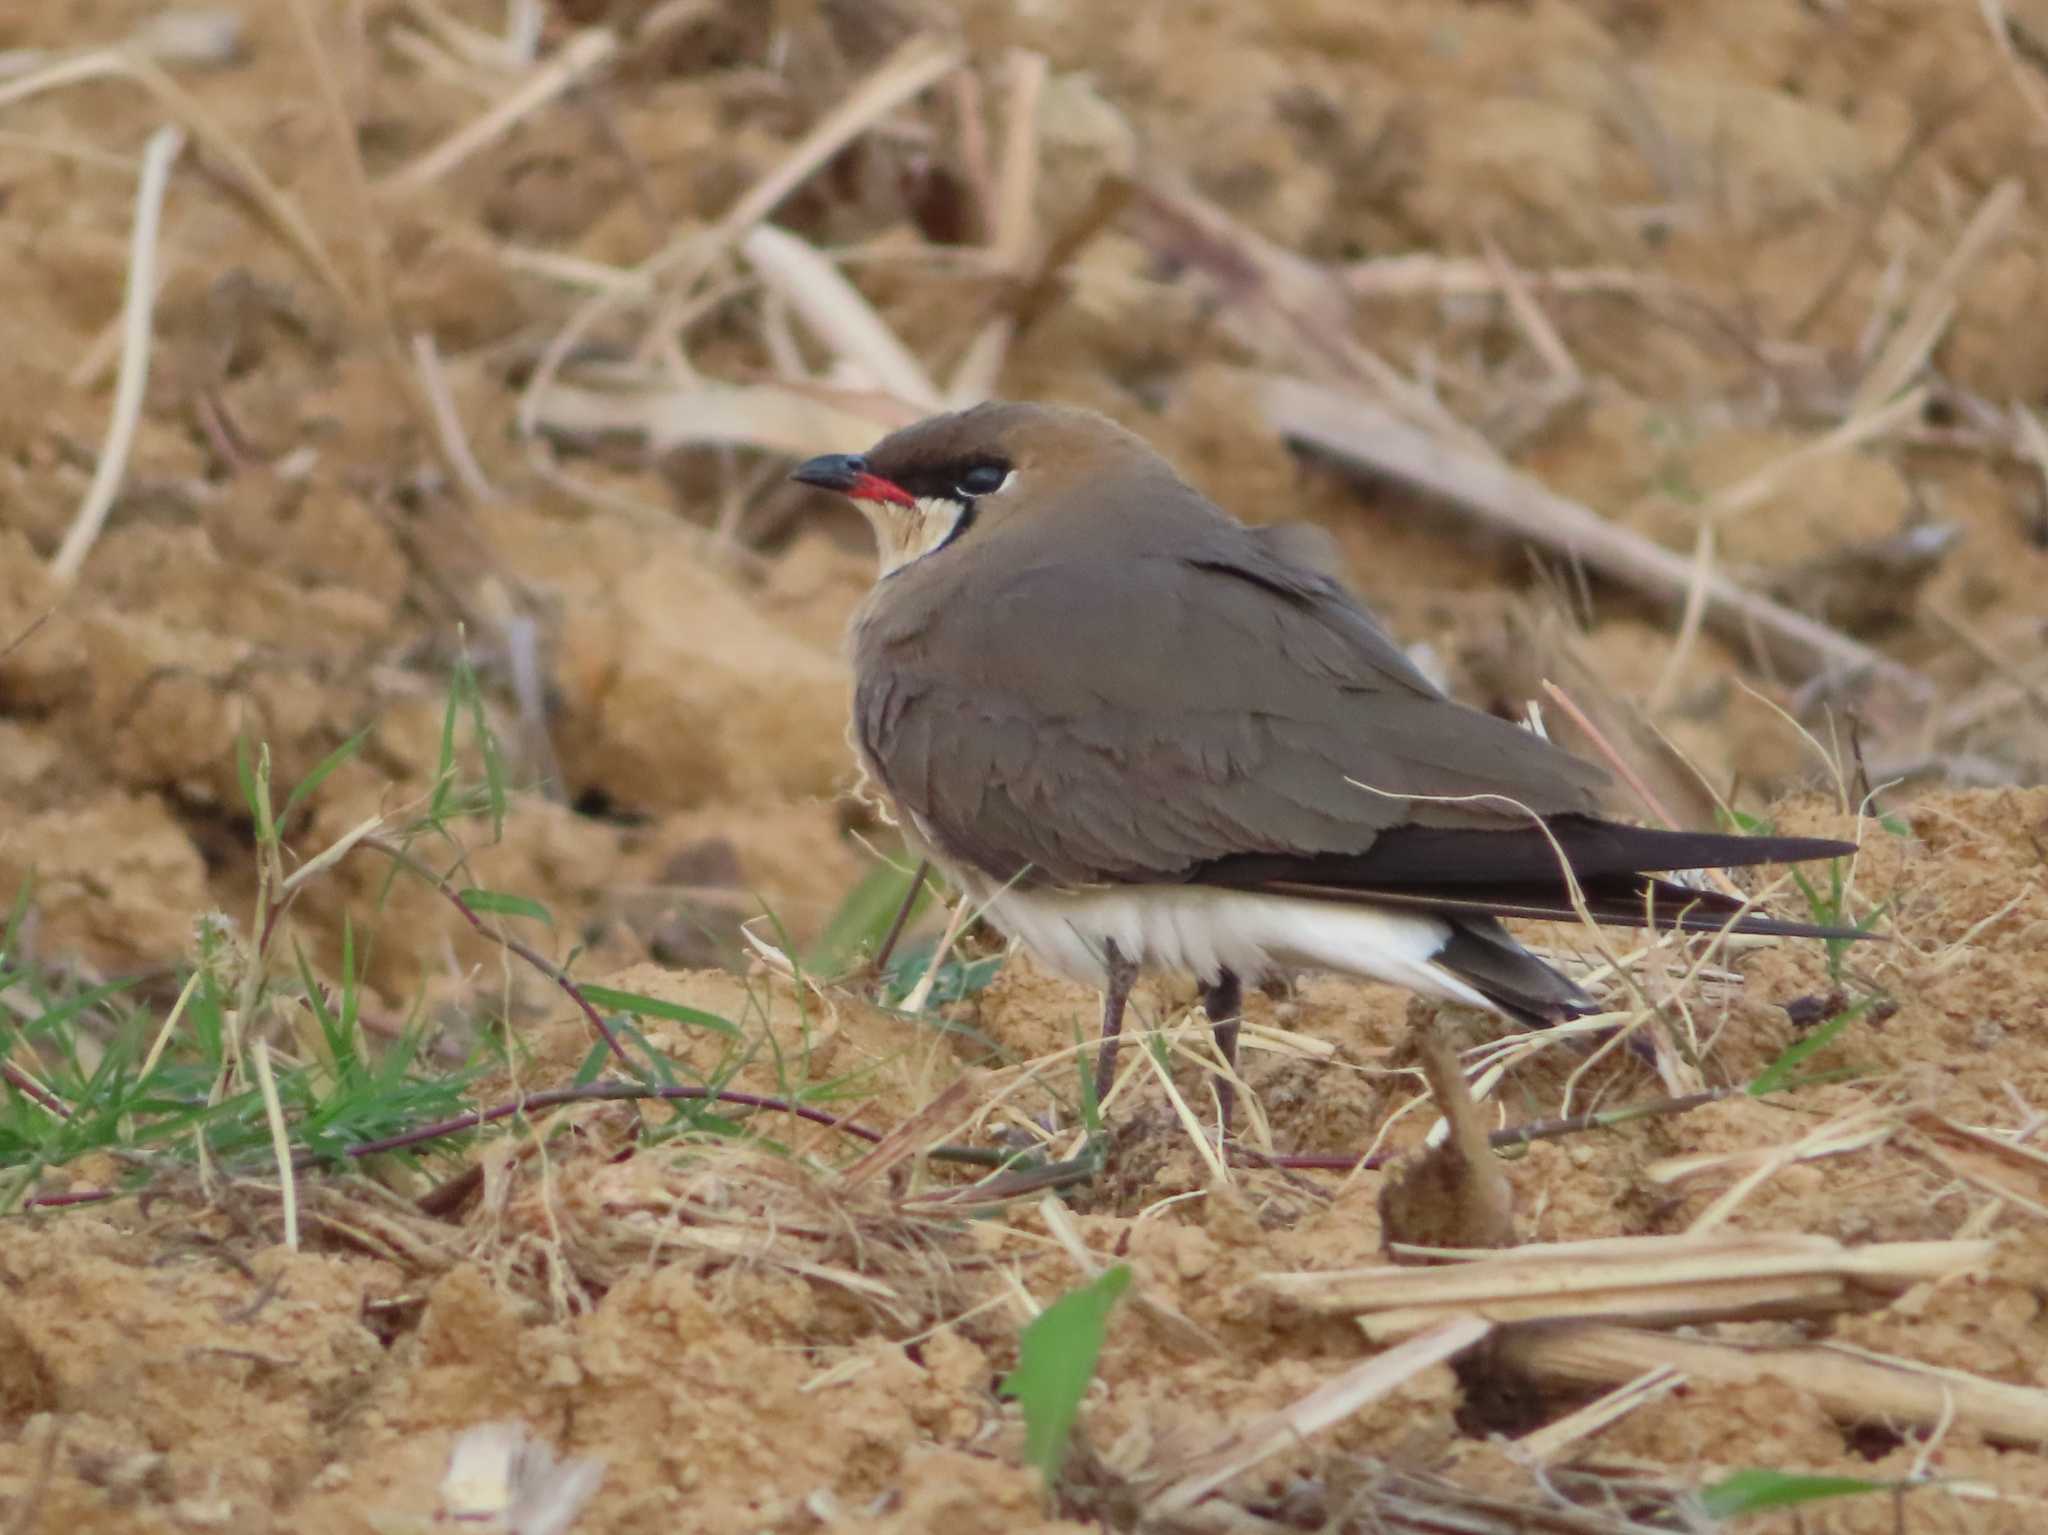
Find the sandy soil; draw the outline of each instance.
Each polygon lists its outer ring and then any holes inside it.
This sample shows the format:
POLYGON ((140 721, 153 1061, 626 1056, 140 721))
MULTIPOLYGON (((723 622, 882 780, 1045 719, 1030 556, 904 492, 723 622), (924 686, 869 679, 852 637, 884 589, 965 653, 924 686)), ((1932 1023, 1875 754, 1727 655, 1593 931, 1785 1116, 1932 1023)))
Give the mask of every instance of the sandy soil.
MULTIPOLYGON (((863 529, 782 485, 774 455, 585 434, 531 454, 516 430, 523 384, 596 285, 720 217, 921 27, 962 43, 971 62, 796 187, 776 221, 834 250, 887 324, 943 378, 1014 288, 953 256, 984 241, 1018 49, 1045 59, 1030 227, 1053 239, 1117 176, 1190 190, 1347 288, 1353 332, 1549 486, 1682 553, 1711 519, 1718 567, 1918 669, 1926 698, 1821 687, 1614 584, 1581 581, 1442 508, 1291 454, 1249 398, 1245 366, 1309 366, 1134 215, 1077 244, 1004 360, 1001 392, 1093 404, 1145 432, 1225 505, 1328 527, 1360 592, 1470 701, 1516 714, 1546 676, 1567 682, 1677 815, 1703 822, 1716 802, 1863 842, 1847 907, 1888 931, 1834 976, 1814 944, 1745 949, 1707 983, 1648 968, 1643 986, 1700 1054, 1679 1073, 1562 1044, 1519 1059, 1493 1097, 1509 1124, 1750 1079, 1842 997, 1884 998, 1810 1064, 1854 1078, 1530 1146, 1504 1163, 1525 1241, 1678 1233, 1736 1187, 1746 1153, 1861 1113, 1888 1131, 1828 1159, 1786 1160, 1736 1198, 1732 1227, 1870 1242, 1997 1237, 1994 1260, 1831 1322, 1748 1323, 1758 1340, 1821 1337, 2015 1386, 2048 1388, 2048 1204, 1992 1194, 1889 1132, 1909 1110, 2032 1136, 2048 1083, 2048 539, 2040 309, 2048 283, 2048 8, 2011 1, 2008 40, 1974 6, 1285 0, 1271 5, 992 3, 554 0, 540 51, 603 27, 618 51, 592 85, 549 100, 415 191, 391 183, 517 88, 523 70, 460 54, 462 28, 501 29, 496 3, 313 5, 317 70, 292 4, 240 0, 233 58, 161 65, 205 121, 177 168, 165 217, 153 364, 122 491, 72 585, 53 562, 97 465, 111 403, 138 154, 172 99, 130 78, 89 78, 0 104, 0 338, 0 893, 35 879, 25 939, 44 966, 174 989, 203 913, 249 914, 258 879, 233 742, 266 741, 281 785, 368 730, 289 835, 301 857, 432 787, 451 662, 472 658, 521 791, 498 841, 475 835, 466 882, 544 901, 575 974, 719 1013, 773 1043, 733 1084, 756 1093, 853 1074, 861 1122, 938 1138, 1072 1127, 1069 1067, 1014 1085, 1093 1027, 1094 999, 1019 962, 933 1024, 779 978, 740 945, 737 924, 766 910, 807 950, 890 835, 852 791, 839 634, 872 569, 863 529), (1930 384, 1924 410, 1860 449, 1822 442, 1921 311, 1948 320, 1898 381, 1930 384), (466 495, 426 425, 409 348, 427 334, 491 497, 466 495), (324 276, 247 195, 239 153, 302 215, 324 276), (1674 1158, 1729 1158, 1673 1182, 1674 1158)), ((901 1532, 1133 1527, 1138 1488, 1366 1357, 1357 1327, 1274 1303, 1259 1276, 1380 1262, 1384 1174, 1208 1168, 1146 1069, 1118 1090, 1114 1165, 1051 1211, 1024 1197, 984 1222, 942 1221, 912 1197, 961 1176, 909 1160, 868 1175, 828 1129, 768 1151, 630 1153, 657 1110, 579 1106, 547 1144, 488 1142, 481 1188, 452 1215, 422 1214, 423 1179, 398 1167, 306 1189, 306 1250, 284 1250, 274 1188, 251 1182, 19 1217, 0 1227, 0 1529, 345 1531, 425 1527, 459 1434, 504 1419, 607 1469, 578 1529, 901 1532), (1027 1311, 1081 1280, 1072 1242, 1139 1277, 1111 1329, 1063 1504, 1042 1499, 1015 1409, 993 1395, 1027 1311)), ((2042 1529, 2048 1458, 1961 1415, 1937 1430, 1850 1420, 1798 1380, 1685 1385, 1578 1441, 1543 1475, 1507 1442, 1589 1399, 1437 1368, 1241 1475, 1176 1529, 1365 1528, 1377 1477, 1429 1474, 1445 1495, 1537 1506, 1563 1488, 1698 1485, 1750 1465, 1941 1484, 1804 1510, 1807 1531, 2042 1529)), ((308 885, 290 920, 315 965, 338 965, 344 918, 371 932, 365 1025, 385 1035, 418 1009, 459 1043, 490 1018, 524 1042, 524 1087, 568 1081, 590 1041, 558 990, 372 856, 353 856, 308 885)), ((1430 1015, 1391 991, 1323 980, 1252 1002, 1255 1133, 1290 1153, 1413 1150, 1426 1130, 1409 1037, 1430 1015)), ((676 363, 706 379, 871 385, 746 284, 682 332, 676 363)), ((144 0, 3 0, 0 45, 11 65, 161 35, 144 0)), ((580 362, 624 364, 648 312, 595 325, 580 362)), ((649 1033, 701 1069, 707 1041, 678 1027, 649 1033)), ((44 1190, 97 1186, 108 1167, 51 1169, 44 1190)), ((1161 1025, 1189 1000, 1161 986, 1139 1003, 1161 1025)))

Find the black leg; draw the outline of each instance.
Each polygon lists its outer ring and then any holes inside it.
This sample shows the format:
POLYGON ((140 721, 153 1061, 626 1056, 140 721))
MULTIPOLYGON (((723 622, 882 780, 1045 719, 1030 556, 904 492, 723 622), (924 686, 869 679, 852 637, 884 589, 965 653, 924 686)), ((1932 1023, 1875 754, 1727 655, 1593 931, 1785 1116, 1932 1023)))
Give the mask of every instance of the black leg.
MULTIPOLYGON (((1224 968, 1216 980, 1203 988, 1202 1003, 1220 1053, 1229 1071, 1235 1073, 1237 1066, 1237 1049, 1242 1010, 1242 989, 1240 979, 1234 972, 1224 968)), ((1233 1114, 1235 1086, 1230 1077, 1218 1076, 1216 1086, 1223 1126, 1227 1132, 1233 1114)))
POLYGON ((1105 992, 1102 1037, 1096 1072, 1095 1091, 1098 1104, 1107 1096, 1114 1082, 1120 1032, 1127 1001, 1138 971, 1136 962, 1123 956, 1113 941, 1105 940, 1105 957, 1108 974, 1105 992))

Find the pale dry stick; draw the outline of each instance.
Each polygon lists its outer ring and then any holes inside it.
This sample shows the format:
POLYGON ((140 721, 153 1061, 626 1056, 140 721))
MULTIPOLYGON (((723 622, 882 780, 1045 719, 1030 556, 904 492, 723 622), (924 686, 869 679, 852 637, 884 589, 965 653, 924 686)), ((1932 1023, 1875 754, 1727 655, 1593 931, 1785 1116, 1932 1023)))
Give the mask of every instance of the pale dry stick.
POLYGON ((1832 776, 1837 793, 1837 806, 1842 815, 1850 814, 1855 803, 1850 794, 1846 768, 1838 754, 1829 752, 1814 734, 1796 719, 1789 711, 1738 676, 1733 680, 1743 692, 1772 711, 1800 737, 1832 776))
POLYGON ((2020 59, 2011 39, 2011 23, 2004 0, 1979 0, 1979 10, 2015 88, 2029 109, 2042 125, 2048 126, 2048 96, 2032 71, 2020 59))
POLYGON ((0 149, 11 149, 76 161, 81 164, 130 176, 136 172, 136 164, 132 159, 118 154, 84 145, 74 145, 32 134, 11 131, 0 131, 0 149))
POLYGON ((0 87, 0 107, 55 88, 112 77, 128 79, 150 93, 215 162, 228 188, 254 207, 280 233, 297 256, 352 314, 358 309, 356 298, 297 207, 266 177, 256 163, 168 73, 144 58, 116 50, 102 50, 63 60, 35 74, 0 87))
POLYGON ((954 153, 972 205, 978 214, 979 232, 986 241, 996 226, 994 180, 983 113, 983 96, 980 77, 970 62, 955 70, 949 78, 952 109, 957 131, 954 153))
POLYGON ((1584 377, 1564 340, 1536 300, 1523 276, 1490 237, 1482 237, 1482 247, 1487 264, 1495 273, 1509 310, 1526 339, 1556 381, 1574 394, 1584 387, 1584 377))
MULTIPOLYGON (((1339 269, 1338 278, 1357 297, 1458 296, 1489 296, 1503 292, 1502 274, 1489 260, 1412 254, 1364 259, 1339 269)), ((1587 268, 1516 272, 1517 280, 1530 291, 1562 295, 1683 296, 1696 291, 1666 276, 1623 268, 1587 268)))
POLYGON ((1813 463, 1842 454, 1910 424, 1922 414, 1930 393, 1926 386, 1918 386, 1894 397, 1881 397, 1875 405, 1855 413, 1826 434, 1805 443, 1734 484, 1719 489, 1708 497, 1702 511, 1709 520, 1717 523, 1744 514, 1769 500, 1793 474, 1813 463))
MULTIPOLYGON (((1494 459, 1471 456, 1354 394, 1286 375, 1255 373, 1249 376, 1266 419, 1280 434, 1348 464, 1393 477, 1460 506, 1494 526, 1660 599, 1680 600, 1695 581, 1694 562, 1617 525, 1494 459)), ((1749 627, 1772 639, 1803 666, 1816 670, 1837 668, 1882 678, 1917 700, 1933 691, 1927 678, 1837 631, 1714 575, 1706 583, 1713 613, 1745 635, 1749 627)))
POLYGON ((791 305, 786 295, 772 284, 764 284, 758 324, 760 338, 767 353, 773 375, 779 379, 810 381, 811 373, 791 323, 791 305))
POLYGON ((517 65, 507 46, 507 41, 459 19, 431 0, 402 0, 404 7, 426 33, 450 54, 458 57, 468 66, 501 74, 517 65))
POLYGON ((2044 429, 2039 419, 2027 405, 2015 398, 2010 406, 2016 444, 2024 458, 2031 463, 2044 480, 2044 490, 2048 490, 2048 429, 2044 429))
POLYGON ((1699 1383, 1746 1384, 1771 1378, 1795 1382, 1837 1421, 1930 1427, 1940 1421, 1951 1400, 1956 1419, 1996 1443, 2033 1449, 2048 1439, 2048 1392, 1836 1344, 1771 1346, 1678 1337, 1589 1321, 1538 1329, 1503 1329, 1499 1343, 1501 1362, 1542 1382, 1599 1387, 1631 1379, 1653 1366, 1668 1364, 1699 1383))
POLYGON ((258 1083, 270 1134, 272 1149, 279 1171, 285 1245, 288 1251, 297 1252, 300 1246, 297 1189, 288 1131, 281 1102, 271 1064, 268 1044, 261 1038, 250 1043, 250 1057, 258 1083))
POLYGON ((623 294, 638 291, 638 284, 628 269, 563 252, 543 250, 471 237, 467 231, 453 231, 454 237, 489 256, 510 271, 539 277, 564 286, 599 293, 623 294))
POLYGON ((544 351, 522 396, 517 415, 518 429, 531 445, 536 443, 539 402, 552 386, 564 362, 593 327, 629 299, 652 294, 660 278, 674 278, 687 291, 725 248, 770 214, 793 190, 881 117, 913 98, 959 62, 958 50, 922 33, 899 48, 814 127, 709 230, 694 230, 672 241, 633 269, 633 287, 596 295, 571 314, 544 351))
POLYGON ((1940 954, 1913 972, 1916 981, 1933 980, 1970 956, 1968 946, 1973 943, 1985 932, 2030 900, 2036 892, 2033 888, 2022 888, 2013 897, 1989 914, 1975 922, 1960 935, 1945 946, 1940 954))
POLYGON ((445 377, 438 351, 431 334, 423 331, 412 336, 412 357, 441 444, 442 454, 476 503, 496 501, 497 494, 475 457, 445 377))
POLYGON ((503 85, 498 78, 482 74, 456 57, 424 31, 401 24, 390 27, 384 41, 388 48, 426 75, 462 90, 486 103, 496 98, 503 85))
POLYGON ((1686 1385, 1686 1377, 1672 1365, 1657 1365, 1580 1408, 1513 1441, 1509 1448, 1512 1455, 1539 1465, 1555 1461, 1567 1451, 1642 1406, 1660 1400, 1686 1385))
POLYGON ((739 250, 767 288, 783 299, 832 350, 842 364, 857 369, 874 385, 928 413, 939 408, 941 392, 903 342, 836 266, 802 239, 765 222, 746 233, 739 250))
MULTIPOLYGON (((1252 299, 1285 324, 1300 355, 1347 382, 1369 386, 1390 403, 1389 417, 1460 457, 1497 464, 1499 456, 1486 438, 1445 406, 1430 388, 1413 380, 1354 338, 1349 296, 1326 270, 1242 226, 1219 207, 1180 185, 1140 184, 1133 189, 1137 206, 1169 232, 1153 241, 1206 272, 1231 296, 1252 299)), ((1253 349, 1266 349, 1258 327, 1241 324, 1237 305, 1225 305, 1222 319, 1253 349)))
POLYGON ((1770 1149, 1767 1155, 1711 1203, 1686 1229, 1686 1236, 1704 1236, 1723 1226, 1757 1189, 1786 1168, 1815 1155, 1823 1154, 1824 1149, 1847 1139, 1860 1145, 1863 1132, 1885 1124, 1894 1117, 1888 1106, 1861 1109, 1833 1119, 1795 1140, 1770 1149))
POLYGON ((650 277, 667 276, 673 289, 648 327, 642 354, 665 343, 679 328, 675 315, 689 303, 689 293, 724 252, 754 226, 770 216, 783 200, 851 141, 944 76, 961 62, 959 51, 930 34, 919 34, 901 45, 837 107, 811 129, 763 179, 753 184, 709 229, 693 231, 671 242, 639 267, 650 277))
POLYGON ((963 899, 955 903, 932 957, 916 985, 903 1003, 903 1010, 913 1015, 921 1014, 928 1003, 940 969, 961 932, 975 914, 969 901, 963 899))
POLYGON ((1273 1455, 1298 1447, 1305 1438, 1340 1422, 1429 1369, 1445 1363, 1488 1336, 1493 1325, 1471 1315, 1450 1318, 1435 1329, 1397 1345, 1340 1374, 1290 1406, 1235 1427, 1214 1444, 1181 1462, 1169 1475, 1172 1479, 1145 1502, 1145 1514, 1158 1519, 1187 1511, 1214 1490, 1273 1455))
MULTIPOLYGON (((990 271, 1013 285, 1024 281, 1039 244, 1035 213, 1040 167, 1039 111, 1048 65, 1044 55, 1019 50, 1010 54, 1010 88, 1006 99, 1005 128, 994 193, 986 258, 990 271)), ((1019 309, 1008 301, 980 327, 955 367, 945 394, 948 408, 962 409, 992 396, 1019 326, 1019 309)))
POLYGON ((994 223, 989 244, 990 263, 998 272, 1013 273, 1022 271, 1032 256, 1037 236, 1035 212, 1041 169, 1039 111, 1050 64, 1043 54, 1019 49, 1008 56, 1009 87, 1005 103, 1004 129, 995 190, 994 223))
POLYGON ((373 190, 379 197, 398 198, 420 192, 504 136, 521 121, 582 84, 611 60, 618 50, 618 38, 609 29, 591 28, 576 33, 549 59, 487 111, 458 128, 439 143, 377 183, 373 190))
POLYGON ((122 352, 109 424, 90 486, 49 567, 50 580, 61 588, 73 583, 119 492, 142 409, 148 377, 156 283, 157 236, 171 171, 186 139, 183 130, 171 124, 155 131, 145 145, 139 180, 124 300, 122 352))
POLYGON ((2048 714, 2048 686, 2036 681, 2014 666, 2010 658, 2001 652, 1994 642, 1973 624, 1943 604, 1931 601, 1926 604, 1926 611, 2000 678, 2015 688, 2029 701, 2048 714))
POLYGON ((1713 574, 1716 548, 1714 521, 1701 518, 1696 534, 1691 579, 1687 588, 1678 629, 1672 650, 1647 696, 1645 709, 1653 717, 1669 708, 1698 640, 1706 615, 1709 584, 1713 574))
POLYGON ((1916 296, 1907 314, 1853 395, 1849 413, 1852 418, 1869 414, 1901 390, 1925 363, 1954 313, 1964 278, 2012 221, 2024 199, 2023 183, 2011 176, 1997 184, 1979 206, 1946 259, 1916 296))
MULTIPOLYGON (((1037 1202, 1036 1211, 1049 1236, 1086 1281, 1093 1281, 1104 1273, 1107 1265, 1087 1245, 1066 1204, 1049 1191, 1037 1202)), ((1147 1287, 1141 1283, 1132 1287, 1130 1303, 1159 1325, 1192 1353, 1216 1356, 1225 1352, 1220 1341, 1177 1309, 1147 1293, 1147 1287)))
MULTIPOLYGON (((89 342, 66 374, 66 386, 81 392, 95 391, 120 364, 125 336, 126 312, 113 316, 89 342)), ((155 276, 156 293, 152 296, 152 304, 160 299, 172 277, 179 271, 181 265, 174 235, 167 237, 160 235, 161 248, 155 276)))
POLYGON ((658 453, 691 443, 733 442, 798 459, 831 448, 862 450, 878 436, 917 419, 925 413, 892 398, 828 389, 798 389, 788 380, 769 385, 708 385, 700 389, 628 394, 555 385, 540 401, 534 424, 541 430, 572 435, 632 431, 640 433, 649 449, 658 453))

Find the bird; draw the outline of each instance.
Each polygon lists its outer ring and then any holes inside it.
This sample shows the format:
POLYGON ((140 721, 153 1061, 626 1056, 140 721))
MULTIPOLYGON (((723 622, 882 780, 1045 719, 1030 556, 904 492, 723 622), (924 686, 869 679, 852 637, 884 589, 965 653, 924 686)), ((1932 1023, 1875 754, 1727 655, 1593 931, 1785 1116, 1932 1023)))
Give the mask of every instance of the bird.
POLYGON ((1801 937, 1857 937, 1852 930, 1758 916, 1732 895, 1663 878, 1670 873, 1848 856, 1856 844, 1828 839, 1639 828, 1601 813, 1607 773, 1527 728, 1455 700, 1429 680, 1342 580, 1333 542, 1307 523, 1246 524, 1211 502, 1140 436, 1090 410, 999 399, 894 430, 864 453, 813 456, 791 478, 852 500, 875 532, 880 571, 850 622, 852 745, 913 849, 932 860, 986 919, 1052 969, 1103 993, 1096 1101, 1109 1095, 1127 998, 1141 971, 1193 977, 1225 1067, 1215 1086, 1228 1128, 1244 987, 1307 972, 1349 973, 1538 1028, 1597 1010, 1591 996, 1512 937, 1503 917, 1573 919, 1580 907, 1598 923, 1801 937))

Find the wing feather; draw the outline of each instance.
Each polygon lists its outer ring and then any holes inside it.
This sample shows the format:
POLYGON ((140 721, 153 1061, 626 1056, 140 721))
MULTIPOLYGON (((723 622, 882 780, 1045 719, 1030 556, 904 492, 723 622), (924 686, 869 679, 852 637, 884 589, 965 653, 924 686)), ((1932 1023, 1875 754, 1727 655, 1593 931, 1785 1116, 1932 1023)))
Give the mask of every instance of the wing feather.
POLYGON ((982 558, 871 603, 854 629, 857 739, 868 768, 931 835, 937 851, 995 878, 1067 884, 1184 880, 1212 861, 1247 854, 1364 853, 1385 830, 1411 823, 1501 828, 1527 819, 1508 805, 1428 806, 1415 795, 1507 795, 1542 813, 1588 809, 1603 774, 1523 730, 1443 698, 1359 604, 1327 574, 1281 561, 1259 537, 1219 515, 1198 536, 1159 540, 1170 552, 1094 561, 1037 548, 1026 558, 985 545, 982 558))

